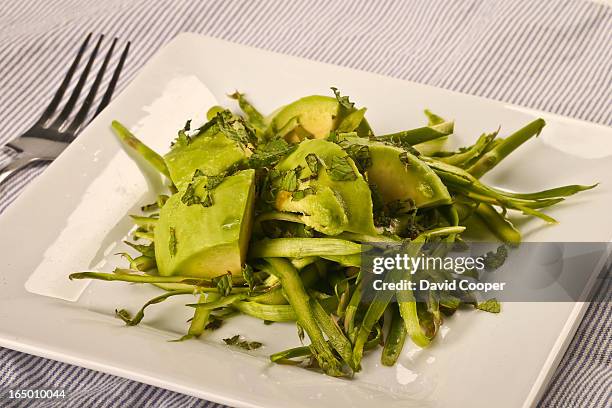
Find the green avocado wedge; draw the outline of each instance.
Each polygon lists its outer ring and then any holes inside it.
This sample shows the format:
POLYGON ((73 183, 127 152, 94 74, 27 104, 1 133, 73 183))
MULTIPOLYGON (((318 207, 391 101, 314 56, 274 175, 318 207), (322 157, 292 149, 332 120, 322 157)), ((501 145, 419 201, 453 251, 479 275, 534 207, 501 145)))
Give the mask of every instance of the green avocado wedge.
POLYGON ((190 182, 196 170, 200 170, 207 175, 217 175, 225 171, 233 165, 246 158, 246 152, 234 141, 230 139, 221 132, 215 132, 215 127, 213 127, 194 137, 175 144, 170 152, 165 155, 164 158, 172 180, 179 190, 180 190, 190 182))
POLYGON ((433 170, 424 162, 414 155, 400 148, 383 143, 362 138, 350 137, 346 139, 350 143, 368 146, 372 163, 366 172, 369 184, 375 184, 382 197, 384 202, 388 203, 394 201, 412 200, 417 208, 423 208, 451 204, 452 200, 447 188, 433 170))
POLYGON ((316 230, 329 235, 335 235, 345 231, 371 235, 377 234, 374 224, 371 195, 368 184, 364 179, 353 162, 342 148, 336 144, 325 140, 317 139, 303 141, 298 145, 297 149, 279 163, 275 168, 282 172, 294 170, 300 168, 299 180, 306 180, 299 183, 298 190, 311 189, 315 192, 300 199, 295 199, 295 192, 280 191, 277 195, 275 205, 277 210, 282 211, 296 212, 301 214, 305 223, 316 230), (347 169, 355 174, 350 176, 351 180, 335 180, 332 173, 334 162, 342 159, 348 165, 347 169), (317 157, 320 169, 315 177, 307 161, 307 156, 311 158, 317 157))
POLYGON ((240 276, 247 251, 251 229, 254 197, 254 169, 240 171, 225 178, 212 192, 214 203, 208 207, 198 204, 187 205, 181 200, 185 192, 181 191, 169 198, 161 210, 159 220, 155 230, 155 252, 159 275, 164 276, 177 275, 210 278, 229 273, 235 276, 240 276))
POLYGON ((339 109, 339 103, 335 98, 327 96, 315 95, 310 95, 297 100, 285 106, 275 113, 271 119, 271 127, 275 133, 282 130, 285 138, 288 142, 298 142, 305 139, 319 139, 326 138, 332 130, 336 129, 339 109))

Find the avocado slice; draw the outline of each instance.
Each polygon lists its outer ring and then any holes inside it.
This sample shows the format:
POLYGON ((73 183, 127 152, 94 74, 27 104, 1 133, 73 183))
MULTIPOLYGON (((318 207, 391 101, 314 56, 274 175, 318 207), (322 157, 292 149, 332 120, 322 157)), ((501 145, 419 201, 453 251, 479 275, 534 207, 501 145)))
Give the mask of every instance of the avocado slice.
POLYGON ((385 203, 400 200, 412 199, 417 208, 423 208, 447 204, 451 204, 452 200, 446 187, 432 169, 425 163, 414 155, 400 148, 383 143, 362 138, 349 137, 346 142, 368 146, 372 163, 366 172, 369 183, 375 184, 385 203), (399 160, 401 154, 403 159, 399 160))
POLYGON ((180 191, 169 198, 161 210, 155 233, 155 252, 159 275, 164 276, 177 275, 210 278, 230 272, 235 276, 240 276, 247 251, 252 221, 254 198, 254 170, 250 169, 238 172, 225 178, 212 192, 214 199, 213 205, 206 207, 199 204, 187 205, 181 201, 184 191, 180 191))
POLYGON ((172 180, 179 190, 186 186, 191 180, 196 170, 200 170, 207 175, 218 175, 225 171, 233 165, 247 157, 247 152, 240 147, 236 142, 230 139, 221 132, 217 132, 213 127, 194 137, 187 141, 175 144, 170 152, 167 153, 164 157, 167 166, 172 180))
POLYGON ((271 126, 275 133, 280 130, 283 130, 285 139, 289 142, 298 142, 307 138, 321 139, 327 137, 331 131, 335 129, 337 125, 336 120, 338 116, 339 104, 335 98, 327 96, 315 95, 311 95, 297 100, 281 108, 278 112, 274 114, 271 120, 271 126), (288 130, 287 125, 293 126, 288 130))
POLYGON ((371 192, 367 183, 357 169, 354 163, 337 144, 321 139, 303 140, 294 152, 277 164, 276 169, 282 172, 296 169, 299 165, 302 170, 299 175, 300 180, 309 179, 299 183, 298 190, 312 189, 315 193, 307 195, 300 199, 294 199, 294 193, 283 191, 277 194, 275 204, 276 210, 301 213, 304 222, 316 230, 329 235, 335 235, 345 231, 374 235, 378 234, 373 223, 371 192), (353 180, 340 181, 332 179, 329 172, 334 158, 344 158, 356 176, 353 180), (310 154, 315 154, 321 162, 317 178, 311 178, 312 172, 305 158, 310 154))

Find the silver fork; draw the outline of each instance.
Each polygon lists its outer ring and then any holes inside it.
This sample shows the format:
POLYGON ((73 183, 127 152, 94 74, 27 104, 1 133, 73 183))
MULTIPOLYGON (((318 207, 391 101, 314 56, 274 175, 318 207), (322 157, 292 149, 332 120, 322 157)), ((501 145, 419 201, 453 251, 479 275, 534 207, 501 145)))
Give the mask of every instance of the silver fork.
MULTIPOLYGON (((104 37, 100 36, 70 96, 55 119, 51 120, 54 115, 75 72, 92 36, 91 32, 82 44, 75 58, 50 103, 36 123, 26 132, 9 142, 6 146, 18 153, 5 167, 0 169, 0 184, 12 175, 30 163, 37 162, 53 161, 75 138, 78 132, 83 126, 100 85, 118 39, 115 37, 98 71, 89 91, 71 122, 68 124, 68 119, 75 106, 86 81, 104 37)), ((110 81, 94 115, 95 116, 106 107, 110 100, 128 54, 130 43, 128 41, 116 66, 110 81)))

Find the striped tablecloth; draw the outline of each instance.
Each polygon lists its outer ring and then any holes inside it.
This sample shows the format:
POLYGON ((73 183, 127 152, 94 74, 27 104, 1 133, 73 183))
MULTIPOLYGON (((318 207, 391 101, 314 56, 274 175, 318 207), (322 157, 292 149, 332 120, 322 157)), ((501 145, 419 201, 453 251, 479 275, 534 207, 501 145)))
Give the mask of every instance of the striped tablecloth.
MULTIPOLYGON (((179 32, 192 31, 270 50, 351 67, 517 104, 608 125, 612 125, 612 8, 603 4, 583 1, 466 1, 368 1, 294 0, 290 1, 86 0, 3 0, 0 11, 0 146, 26 129, 47 104, 82 39, 90 31, 131 40, 133 45, 119 85, 119 89, 130 81, 151 55, 179 32)), ((66 400, 30 402, 26 406, 115 407, 209 407, 216 404, 124 379, 0 348, 0 389, 64 388, 69 396, 66 400)), ((610 302, 592 304, 540 405, 544 407, 591 407, 608 406, 612 388, 610 302)), ((0 213, 10 204, 24 187, 45 168, 36 164, 0 188, 0 213)), ((609 284, 600 289, 600 296, 610 298, 612 289, 609 284)), ((0 407, 17 403, 0 394, 0 407)))

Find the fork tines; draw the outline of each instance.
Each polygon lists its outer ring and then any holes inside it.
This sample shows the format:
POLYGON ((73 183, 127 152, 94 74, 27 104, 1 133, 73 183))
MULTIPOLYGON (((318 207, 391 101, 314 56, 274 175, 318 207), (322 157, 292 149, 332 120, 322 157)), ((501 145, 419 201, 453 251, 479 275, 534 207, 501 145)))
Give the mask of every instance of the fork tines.
MULTIPOLYGON (((87 79, 103 41, 105 35, 100 35, 78 80, 68 100, 63 107, 61 111, 47 128, 58 130, 64 125, 72 112, 86 83, 87 79)), ((118 40, 114 38, 110 46, 91 86, 80 108, 65 130, 66 133, 74 135, 85 121, 93 103, 118 40)), ((41 116, 36 125, 44 127, 45 123, 49 121, 56 111, 74 75, 91 39, 93 33, 89 33, 80 47, 76 56, 50 103, 41 116)), ((94 115, 95 117, 109 103, 118 80, 129 51, 130 43, 129 40, 124 48, 110 80, 94 115)))

